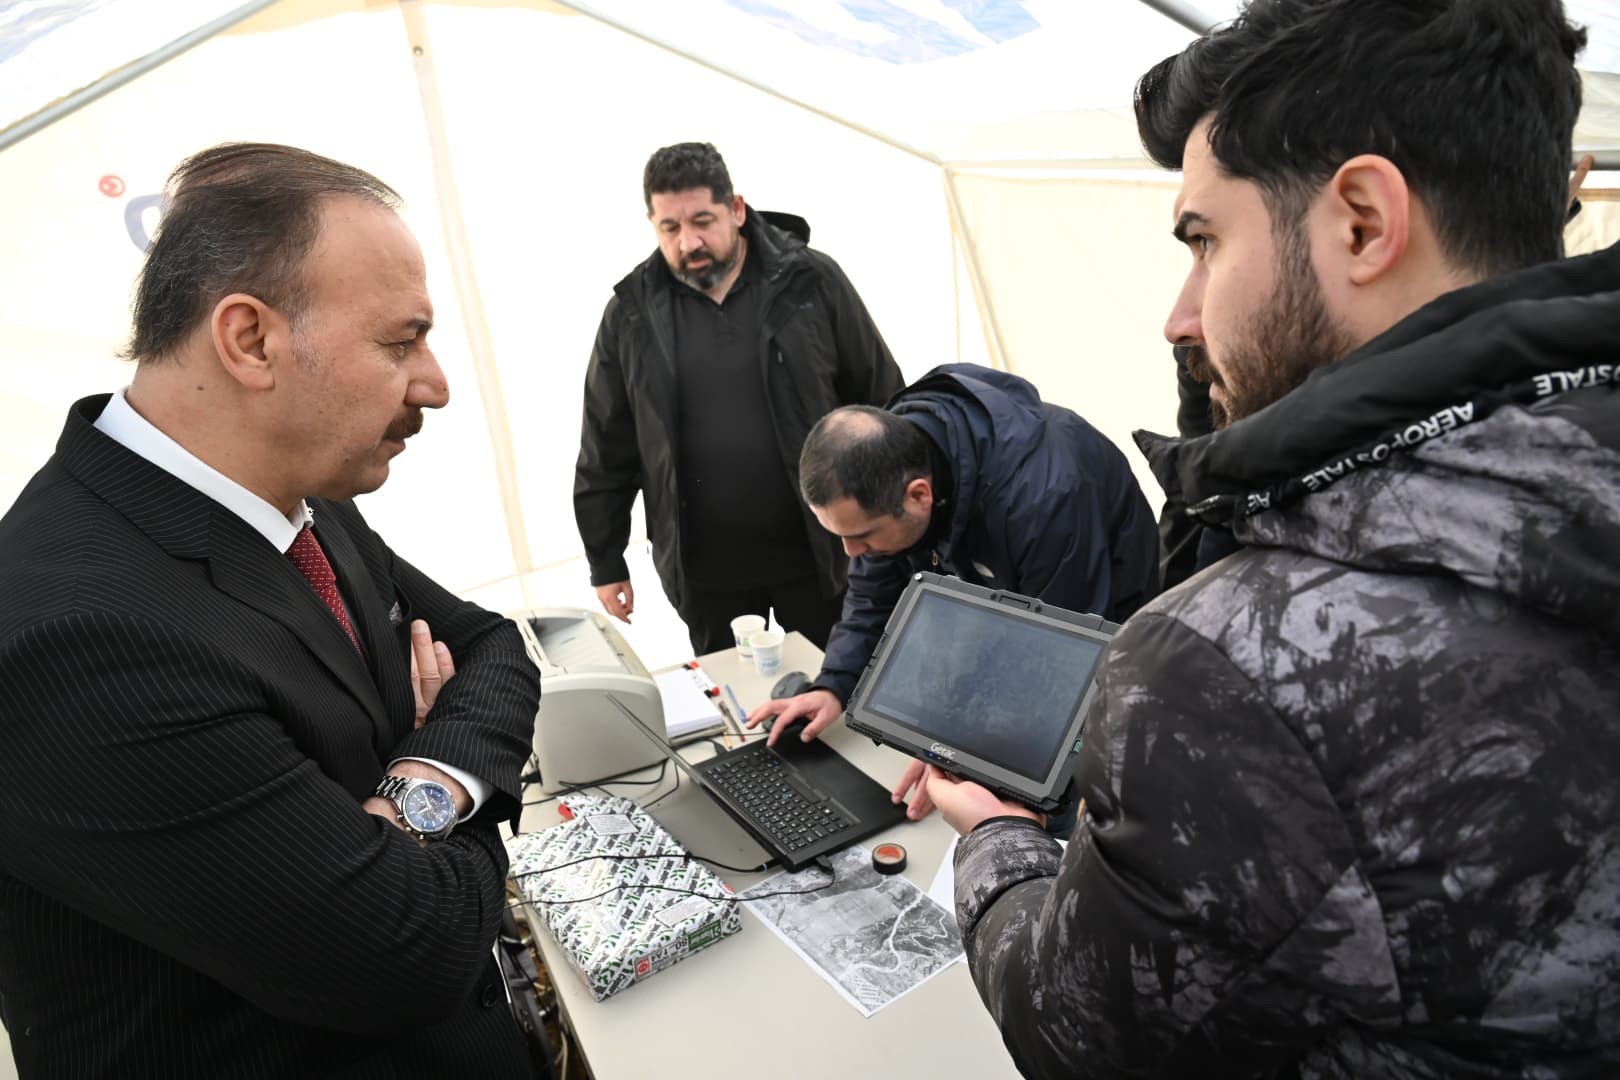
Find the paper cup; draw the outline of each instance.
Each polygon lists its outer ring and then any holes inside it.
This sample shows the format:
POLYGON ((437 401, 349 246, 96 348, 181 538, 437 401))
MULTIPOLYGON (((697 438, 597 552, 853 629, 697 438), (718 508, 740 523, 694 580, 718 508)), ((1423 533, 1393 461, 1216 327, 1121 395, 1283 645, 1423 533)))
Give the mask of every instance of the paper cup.
POLYGON ((764 617, 756 614, 745 614, 732 619, 730 625, 734 635, 734 640, 740 656, 747 657, 752 656, 749 645, 749 638, 753 633, 766 631, 766 621, 764 617))
POLYGON ((769 630, 760 630, 749 635, 749 645, 756 670, 762 676, 775 676, 781 669, 784 635, 781 631, 769 630))

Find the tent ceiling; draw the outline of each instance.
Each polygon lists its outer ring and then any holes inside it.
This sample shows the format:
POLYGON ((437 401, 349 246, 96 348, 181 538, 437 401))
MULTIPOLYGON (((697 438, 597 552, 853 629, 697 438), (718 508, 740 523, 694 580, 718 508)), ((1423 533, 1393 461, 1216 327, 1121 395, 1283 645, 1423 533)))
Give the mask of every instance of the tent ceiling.
MULTIPOLYGON (((1229 18, 1242 6, 1237 0, 1111 0, 729 0, 564 0, 527 6, 571 8, 818 111, 921 157, 940 163, 1040 163, 1140 167, 1142 161, 1129 108, 1131 88, 1143 70, 1189 41, 1190 31, 1155 7, 1212 23, 1229 18)), ((0 136, 72 95, 232 22, 274 0, 20 0, 0 8, 0 136)), ((1588 74, 1589 107, 1576 134, 1579 148, 1620 150, 1620 8, 1610 0, 1565 0, 1572 18, 1587 25, 1591 41, 1581 63, 1588 74)), ((512 0, 486 0, 487 6, 512 6, 512 0)))

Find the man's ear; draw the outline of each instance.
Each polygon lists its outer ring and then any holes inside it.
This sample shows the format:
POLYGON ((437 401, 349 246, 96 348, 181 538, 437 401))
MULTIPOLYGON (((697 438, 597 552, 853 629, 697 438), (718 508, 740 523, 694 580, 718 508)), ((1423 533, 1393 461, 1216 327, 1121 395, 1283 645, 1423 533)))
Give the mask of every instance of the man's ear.
POLYGON ((252 295, 237 293, 224 297, 214 308, 211 319, 211 331, 216 354, 222 368, 246 389, 273 390, 279 354, 290 349, 290 330, 285 317, 252 295))
POLYGON ((731 203, 731 212, 736 225, 740 227, 745 223, 746 215, 746 205, 744 197, 740 194, 734 194, 731 203))
POLYGON ((1379 155, 1363 154, 1344 162, 1326 186, 1321 211, 1327 215, 1332 256, 1341 262, 1348 280, 1355 285, 1367 285, 1379 279, 1396 266, 1407 252, 1413 215, 1412 196, 1402 173, 1391 161, 1379 155))
POLYGON ((909 482, 905 489, 905 502, 910 503, 918 503, 922 511, 927 512, 931 511, 934 500, 931 477, 917 477, 909 482))

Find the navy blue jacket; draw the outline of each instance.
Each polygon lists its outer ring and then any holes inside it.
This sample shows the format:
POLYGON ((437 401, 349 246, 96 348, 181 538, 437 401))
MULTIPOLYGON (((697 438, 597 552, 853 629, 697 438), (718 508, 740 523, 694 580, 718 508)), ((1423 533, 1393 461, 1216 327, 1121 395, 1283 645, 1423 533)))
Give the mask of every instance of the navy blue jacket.
POLYGON ((1157 593, 1159 542, 1155 518, 1121 450, 1073 411, 1041 401, 1035 386, 1020 377, 967 363, 939 366, 894 397, 886 408, 918 425, 935 442, 949 464, 953 488, 933 513, 950 515, 947 527, 933 528, 918 546, 890 557, 857 556, 851 563, 842 619, 830 634, 822 670, 814 683, 847 702, 911 573, 924 569, 953 574, 971 582, 1033 596, 1060 607, 1122 621, 1157 593))

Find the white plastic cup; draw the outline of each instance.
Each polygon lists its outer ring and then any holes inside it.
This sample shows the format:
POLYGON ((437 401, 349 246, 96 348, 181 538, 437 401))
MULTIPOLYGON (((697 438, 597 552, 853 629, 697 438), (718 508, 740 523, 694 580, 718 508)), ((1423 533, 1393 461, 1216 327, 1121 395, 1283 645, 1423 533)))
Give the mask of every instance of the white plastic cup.
POLYGON ((749 644, 749 639, 752 634, 765 631, 767 623, 764 617, 756 614, 743 614, 731 620, 730 624, 739 655, 746 658, 752 655, 749 644))
POLYGON ((763 676, 775 676, 781 669, 784 637, 783 632, 775 630, 761 630, 751 634, 748 640, 756 671, 763 676))

